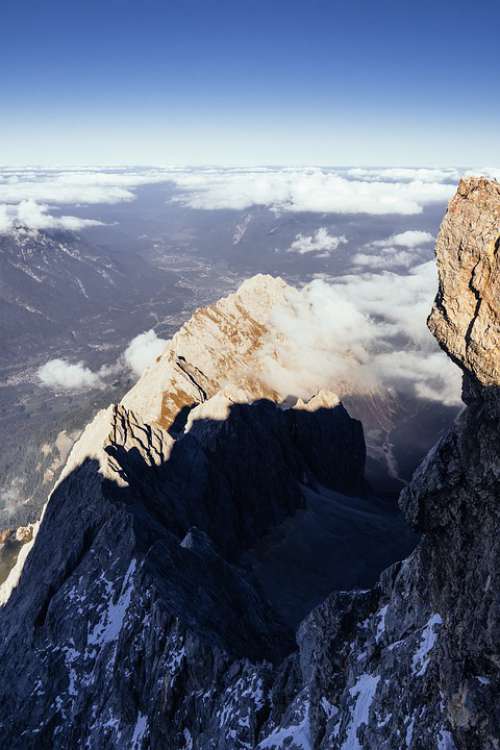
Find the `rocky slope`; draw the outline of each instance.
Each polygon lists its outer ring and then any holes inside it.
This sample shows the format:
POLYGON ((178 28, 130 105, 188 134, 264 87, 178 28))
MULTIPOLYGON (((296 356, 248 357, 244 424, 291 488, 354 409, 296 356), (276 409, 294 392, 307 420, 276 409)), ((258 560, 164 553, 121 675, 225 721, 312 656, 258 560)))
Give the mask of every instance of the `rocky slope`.
POLYGON ((118 288, 123 278, 123 271, 108 254, 103 253, 99 256, 76 235, 70 232, 58 231, 51 233, 30 229, 20 224, 12 234, 0 235, 0 303, 1 317, 0 332, 4 347, 8 350, 17 348, 17 338, 30 330, 32 340, 37 335, 48 339, 56 333, 53 329, 56 324, 74 324, 78 315, 84 316, 94 309, 98 300, 118 288))
POLYGON ((4 668, 0 684, 0 745, 21 748, 221 747, 255 746, 269 713, 274 669, 295 650, 293 626, 335 586, 370 586, 379 571, 413 546, 415 540, 398 515, 372 497, 364 479, 365 445, 361 423, 351 419, 335 394, 325 391, 277 406, 279 395, 268 388, 254 355, 269 327, 269 310, 288 288, 280 279, 256 277, 213 307, 200 310, 171 342, 164 354, 120 403, 100 412, 74 446, 44 513, 0 592, 0 656, 4 668), (290 559, 299 561, 291 576, 290 559))
MULTIPOLYGON (((412 555, 386 569, 373 589, 351 581, 352 591, 335 591, 308 613, 293 638, 294 617, 315 603, 292 600, 293 588, 314 588, 319 568, 352 570, 354 560, 364 555, 380 571, 382 560, 371 555, 396 537, 400 554, 411 545, 396 517, 371 498, 363 479, 365 451, 361 425, 351 419, 334 394, 324 393, 279 409, 261 374, 248 366, 248 350, 260 345, 269 299, 284 292, 280 281, 254 280, 215 308, 201 311, 120 405, 101 411, 75 446, 32 539, 2 590, 7 601, 0 612, 0 745, 11 748, 104 748, 212 750, 254 749, 323 750, 495 750, 499 742, 500 560, 498 499, 500 495, 498 357, 499 185, 482 180, 463 181, 444 221, 437 246, 440 288, 429 323, 441 344, 464 371, 466 409, 420 467, 400 500, 407 517, 424 536, 412 555), (209 335, 202 350, 195 332, 201 322, 209 335), (475 304, 457 304, 456 291, 475 297, 475 304), (301 575, 289 563, 295 556, 300 561, 301 575), (351 551, 340 543, 349 532, 351 551), (331 545, 318 532, 331 531, 331 545)), ((399 557, 394 547, 384 564, 399 557)))

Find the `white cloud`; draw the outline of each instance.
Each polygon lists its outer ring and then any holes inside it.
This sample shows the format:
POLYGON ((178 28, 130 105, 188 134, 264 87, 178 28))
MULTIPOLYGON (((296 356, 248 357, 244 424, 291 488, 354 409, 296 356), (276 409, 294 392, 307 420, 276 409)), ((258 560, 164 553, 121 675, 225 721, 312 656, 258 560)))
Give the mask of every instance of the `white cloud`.
POLYGON ((283 169, 263 171, 240 170, 210 171, 174 174, 172 178, 182 192, 175 200, 193 208, 210 210, 221 209, 243 210, 255 205, 265 205, 279 212, 362 213, 379 215, 388 214, 421 214, 424 205, 435 202, 446 202, 454 192, 454 186, 437 182, 414 180, 409 182, 373 181, 349 179, 335 172, 318 169, 293 170, 283 169))
POLYGON ((314 253, 321 252, 324 256, 335 250, 341 245, 347 243, 346 237, 342 235, 338 236, 330 235, 326 227, 321 227, 311 235, 305 235, 301 233, 297 234, 295 239, 288 249, 288 252, 294 252, 300 254, 314 253))
POLYGON ((13 227, 13 222, 7 206, 0 204, 0 234, 6 234, 11 232, 13 227))
POLYGON ((45 169, 25 168, 12 169, 0 168, 0 233, 11 233, 18 222, 35 229, 61 228, 74 231, 102 223, 95 220, 66 215, 57 217, 50 214, 48 204, 62 205, 71 204, 110 204, 133 201, 135 197, 134 189, 142 185, 169 182, 175 171, 160 169, 144 169, 140 170, 128 169, 117 170, 101 169, 45 169))
POLYGON ((154 170, 111 172, 103 170, 85 171, 43 171, 28 173, 19 170, 17 174, 11 174, 9 178, 0 184, 0 201, 7 203, 19 203, 24 200, 32 200, 44 203, 67 204, 110 204, 135 200, 135 195, 132 189, 141 185, 166 182, 171 179, 169 171, 154 170))
POLYGON ((492 167, 481 167, 483 168, 467 170, 464 174, 464 176, 482 176, 486 177, 500 181, 500 168, 492 167))
POLYGON ((426 231, 416 230, 407 230, 401 233, 395 234, 388 238, 383 240, 379 240, 369 243, 369 246, 378 247, 390 247, 395 245, 403 247, 411 248, 430 243, 434 241, 434 236, 430 233, 426 231))
MULTIPOLYGON (((135 200, 135 188, 142 185, 174 182, 182 192, 173 199, 193 208, 243 210, 255 205, 265 205, 276 211, 302 211, 323 213, 418 214, 428 203, 448 201, 462 172, 456 169, 424 168, 355 168, 351 169, 289 168, 272 168, 258 167, 250 169, 212 168, 187 169, 177 168, 115 168, 43 169, 27 167, 14 169, 0 168, 0 202, 14 204, 29 200, 44 204, 110 204, 135 200)), ((482 174, 499 178, 500 170, 492 167, 468 171, 464 174, 482 174)))
POLYGON ((153 363, 157 357, 163 353, 167 342, 157 336, 158 335, 152 329, 139 335, 132 339, 124 354, 125 361, 134 374, 139 376, 143 373, 145 369, 153 363))
POLYGON ((25 501, 25 495, 22 481, 20 477, 14 477, 9 484, 0 488, 0 510, 4 516, 10 517, 18 510, 20 505, 25 501))
POLYGON ((15 231, 16 226, 20 225, 28 227, 35 230, 56 228, 76 231, 88 227, 102 225, 102 222, 68 215, 54 216, 48 214, 48 206, 38 204, 32 200, 25 200, 17 205, 0 205, 0 234, 8 234, 15 231))
POLYGON ((61 389, 74 390, 100 388, 104 385, 100 375, 91 371, 83 362, 71 363, 63 359, 56 358, 49 361, 38 370, 38 377, 43 385, 57 390, 61 389))
POLYGON ((288 294, 287 304, 276 309, 274 315, 275 332, 263 349, 261 365, 271 386, 282 394, 307 397, 321 388, 331 388, 346 393, 392 386, 447 403, 458 403, 460 399, 460 372, 437 347, 425 324, 437 286, 437 281, 434 262, 430 262, 414 267, 407 276, 387 271, 315 280, 300 290, 292 289, 288 294))
POLYGON ((113 364, 103 365, 98 371, 93 371, 83 362, 71 363, 66 360, 58 358, 50 360, 38 369, 37 375, 42 385, 57 390, 86 390, 106 388, 106 379, 114 377, 126 368, 139 378, 143 372, 164 350, 167 342, 156 335, 155 331, 151 329, 133 338, 122 355, 113 364))
POLYGON ((405 383, 414 388, 416 395, 426 399, 440 401, 446 404, 456 404, 461 402, 461 375, 459 369, 450 363, 442 351, 433 351, 411 350, 407 351, 395 351, 378 354, 375 359, 374 363, 379 379, 401 388, 405 383))
POLYGON ((423 262, 417 253, 421 247, 434 241, 433 235, 428 232, 419 230, 408 230, 401 233, 395 234, 388 238, 367 243, 364 247, 368 249, 381 248, 377 254, 373 253, 359 252, 354 255, 352 259, 353 265, 367 268, 384 270, 399 267, 409 268, 423 262), (408 248, 403 250, 399 248, 408 248))
POLYGON ((365 180, 403 181, 440 182, 457 182, 460 176, 459 170, 452 168, 445 169, 437 168, 398 168, 391 167, 387 168, 352 168, 346 171, 350 177, 365 180))
POLYGON ((399 251, 395 248, 387 248, 382 255, 361 253, 357 253, 353 256, 352 261, 355 266, 361 266, 366 268, 379 269, 388 269, 401 266, 408 268, 421 261, 414 254, 407 251, 399 251))

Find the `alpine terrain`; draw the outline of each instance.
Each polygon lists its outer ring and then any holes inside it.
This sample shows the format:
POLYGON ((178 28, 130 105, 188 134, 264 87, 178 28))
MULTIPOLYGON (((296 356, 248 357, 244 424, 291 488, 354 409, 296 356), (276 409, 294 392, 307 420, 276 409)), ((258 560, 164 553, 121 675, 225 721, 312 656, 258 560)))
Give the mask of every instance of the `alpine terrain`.
MULTIPOLYGON (((341 401, 344 386, 295 394, 268 374, 280 361, 281 342, 272 336, 276 310, 289 304, 289 287, 280 279, 257 275, 215 305, 199 309, 121 402, 99 412, 73 447, 39 522, 21 534, 18 557, 0 591, 0 746, 14 750, 278 750, 498 750, 500 741, 500 430, 500 184, 484 179, 463 179, 443 221, 436 248, 440 287, 427 325, 463 375, 464 411, 425 459, 399 497, 403 516, 375 493, 365 475, 366 450, 362 423, 351 417, 341 401)), ((106 278, 102 268, 91 268, 85 288, 106 278)))

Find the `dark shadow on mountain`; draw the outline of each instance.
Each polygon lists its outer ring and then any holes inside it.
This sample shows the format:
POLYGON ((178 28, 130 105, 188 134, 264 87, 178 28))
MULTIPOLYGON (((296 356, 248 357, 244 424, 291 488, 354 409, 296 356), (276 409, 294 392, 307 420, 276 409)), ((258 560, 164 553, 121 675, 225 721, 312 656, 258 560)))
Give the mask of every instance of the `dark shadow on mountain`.
POLYGON ((294 649, 293 630, 298 621, 333 588, 367 587, 373 583, 384 566, 405 555, 416 541, 398 514, 372 496, 364 479, 365 447, 361 423, 350 418, 343 406, 311 412, 292 409, 284 410, 263 399, 252 404, 233 405, 226 420, 199 419, 176 441, 168 458, 156 466, 146 443, 141 450, 116 443, 106 447, 118 481, 101 476, 97 461, 87 459, 57 486, 47 507, 36 542, 23 571, 21 581, 0 616, 0 635, 6 640, 22 629, 33 643, 58 629, 70 583, 94 571, 125 571, 133 558, 139 562, 143 589, 153 589, 164 618, 176 618, 204 639, 234 656, 277 661, 294 649))

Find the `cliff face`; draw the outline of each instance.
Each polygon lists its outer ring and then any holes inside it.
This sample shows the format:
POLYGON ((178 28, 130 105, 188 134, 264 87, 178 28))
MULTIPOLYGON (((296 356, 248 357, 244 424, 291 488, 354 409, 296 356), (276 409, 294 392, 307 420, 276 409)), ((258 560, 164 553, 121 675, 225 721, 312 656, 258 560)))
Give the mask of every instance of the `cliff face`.
POLYGON ((500 257, 500 184, 484 179, 461 180, 456 196, 451 201, 437 241, 436 252, 440 284, 435 303, 428 322, 429 328, 445 351, 465 371, 465 400, 473 399, 474 395, 468 396, 467 387, 497 387, 500 382, 500 257))
POLYGON ((215 750, 265 749, 312 750, 498 750, 500 734, 500 541, 500 466, 498 344, 498 250, 500 197, 497 183, 471 179, 461 184, 443 224, 437 246, 440 289, 429 323, 439 341, 465 372, 467 408, 422 464, 401 498, 402 509, 423 538, 410 556, 386 569, 371 590, 363 580, 347 582, 352 591, 334 592, 312 610, 298 628, 295 646, 291 626, 303 603, 291 602, 298 587, 313 589, 321 575, 344 564, 345 577, 361 557, 381 566, 380 550, 396 537, 400 549, 387 550, 385 564, 402 557, 411 545, 398 521, 366 494, 363 473, 365 451, 361 425, 351 419, 334 394, 325 393, 287 410, 249 395, 273 397, 251 382, 251 351, 265 323, 266 295, 280 295, 281 282, 262 281, 195 317, 161 359, 120 404, 100 413, 80 438, 53 493, 25 563, 8 582, 10 597, 0 612, 0 745, 15 750, 55 748, 215 750), (286 578, 297 555, 303 570, 290 582, 286 578), (203 350, 193 333, 201 327, 210 332, 203 350), (321 561, 305 552, 321 549, 321 561))

